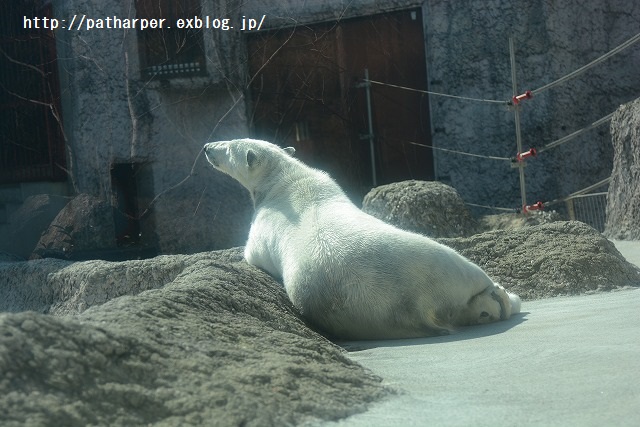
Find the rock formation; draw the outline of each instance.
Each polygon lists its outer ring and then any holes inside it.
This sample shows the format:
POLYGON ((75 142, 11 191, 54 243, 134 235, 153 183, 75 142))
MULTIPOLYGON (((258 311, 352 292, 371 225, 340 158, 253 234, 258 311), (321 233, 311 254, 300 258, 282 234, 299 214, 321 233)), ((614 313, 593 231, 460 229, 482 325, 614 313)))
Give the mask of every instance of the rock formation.
POLYGON ((437 239, 442 243, 454 248, 483 268, 492 279, 525 299, 533 299, 565 295, 574 295, 605 291, 633 286, 640 286, 640 269, 626 261, 613 244, 593 228, 579 221, 558 221, 553 223, 508 230, 497 230, 483 233, 467 238, 437 239))
POLYGON ((477 229, 477 225, 463 201, 455 189, 440 182, 409 180, 380 186, 373 189, 364 197, 362 210, 384 221, 403 229, 419 233, 431 237, 458 237, 472 235, 477 229))
MULTIPOLYGON (((145 260, 118 262, 94 261, 77 262, 49 259, 16 262, 5 256, 0 262, 0 426, 115 425, 205 425, 215 420, 216 425, 289 425, 338 419, 366 409, 367 404, 390 393, 373 375, 347 358, 342 350, 309 328, 291 304, 281 285, 262 271, 245 263, 240 248, 189 255, 167 255, 145 260)), ((482 266, 493 279, 527 299, 597 292, 640 285, 640 269, 626 262, 612 244, 594 229, 582 223, 560 221, 517 229, 496 230, 468 237, 438 239, 482 266)))
POLYGON ((295 425, 314 420, 333 420, 364 410, 367 403, 388 394, 381 381, 344 356, 345 352, 308 328, 292 306, 280 285, 265 273, 244 263, 238 249, 187 256, 162 256, 152 260, 115 263, 96 261, 73 263, 58 260, 0 263, 0 295, 13 295, 12 306, 3 309, 21 313, 0 313, 0 426, 161 425, 295 425), (21 311, 33 309, 55 313, 80 313, 63 316, 21 311), (20 294, 20 280, 35 277, 20 294))
POLYGON ((635 240, 640 239, 640 98, 620 107, 613 116, 611 123, 611 136, 614 152, 613 168, 607 196, 606 221, 604 234, 610 238, 635 240))
POLYGON ((116 244, 112 208, 108 203, 86 194, 80 194, 72 199, 58 214, 37 243, 31 258, 35 259, 47 257, 53 257, 65 259, 71 259, 80 252, 89 250, 116 249, 116 244))
POLYGON ((45 232, 53 220, 69 201, 69 198, 44 194, 38 194, 27 198, 17 211, 12 214, 8 221, 9 226, 8 231, 4 239, 0 239, 0 250, 20 257, 27 260, 41 237, 41 234, 45 232))

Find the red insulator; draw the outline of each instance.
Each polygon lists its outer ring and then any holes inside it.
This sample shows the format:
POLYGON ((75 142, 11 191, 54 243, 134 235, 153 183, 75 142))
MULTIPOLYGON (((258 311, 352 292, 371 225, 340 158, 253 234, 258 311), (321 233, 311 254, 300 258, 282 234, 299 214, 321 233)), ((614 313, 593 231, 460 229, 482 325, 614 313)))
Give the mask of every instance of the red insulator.
POLYGON ((538 202, 532 205, 527 206, 523 206, 523 213, 527 213, 529 212, 536 211, 540 210, 540 211, 544 209, 544 205, 542 202, 538 201, 538 202))
POLYGON ((513 96, 512 99, 513 106, 514 105, 518 105, 522 100, 527 99, 531 99, 533 96, 532 92, 529 90, 528 89, 525 93, 517 96, 513 96))
POLYGON ((531 149, 527 151, 522 153, 518 153, 516 156, 516 160, 519 162, 520 162, 529 157, 535 157, 537 154, 537 152, 535 148, 531 148, 531 149))

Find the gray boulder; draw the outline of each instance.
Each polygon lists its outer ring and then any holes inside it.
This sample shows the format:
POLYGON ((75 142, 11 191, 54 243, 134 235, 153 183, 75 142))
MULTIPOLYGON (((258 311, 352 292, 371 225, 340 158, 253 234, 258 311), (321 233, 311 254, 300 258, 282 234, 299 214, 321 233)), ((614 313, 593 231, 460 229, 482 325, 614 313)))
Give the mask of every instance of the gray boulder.
MULTIPOLYGON (((25 275, 41 269, 40 278, 45 296, 32 298, 33 287, 23 295, 24 300, 14 297, 14 310, 48 303, 50 307, 68 307, 64 310, 81 312, 74 316, 59 316, 28 312, 0 314, 0 426, 165 425, 295 425, 316 420, 334 420, 364 410, 367 404, 388 394, 378 379, 344 356, 342 350, 308 328, 290 303, 282 287, 265 273, 245 263, 239 249, 188 256, 182 255, 159 257, 155 260, 110 263, 102 261, 72 263, 56 260, 0 264, 0 278, 21 271, 25 275), (114 288, 108 297, 128 292, 137 295, 125 295, 102 304, 108 287, 114 288), (68 306, 64 300, 76 301, 68 306)), ((0 296, 7 290, 0 287, 0 296)))
MULTIPOLYGON (((345 357, 343 351, 307 327, 277 281, 243 261, 241 248, 190 255, 163 256, 148 260, 123 262, 43 260, 0 263, 0 333, 0 426, 153 425, 293 425, 341 418, 366 409, 367 404, 390 393, 377 378, 345 357)), ((594 229, 580 222, 557 222, 511 230, 497 230, 465 238, 439 238, 484 268, 492 278, 526 299, 596 292, 640 285, 640 270, 625 261, 612 244, 594 229)))
MULTIPOLYGON (((146 290, 159 288, 171 282, 189 265, 198 260, 212 257, 211 253, 203 253, 192 256, 163 256, 147 260, 114 263, 95 260, 77 263, 56 259, 33 260, 29 262, 17 262, 0 265, 0 303, 0 311, 32 311, 59 315, 80 313, 92 306, 99 305, 122 295, 133 295, 146 290)), ((218 253, 217 258, 221 259, 222 255, 218 253)))
POLYGON ((112 208, 110 204, 87 194, 80 194, 72 199, 58 214, 37 243, 30 259, 37 259, 47 257, 53 257, 67 259, 71 259, 80 252, 116 248, 116 242, 112 208))
POLYGON ((519 228, 550 223, 562 220, 561 215, 554 211, 535 211, 526 214, 518 213, 506 213, 482 216, 478 221, 479 226, 479 230, 488 231, 502 229, 515 229, 519 228))
POLYGON ((442 243, 455 249, 483 268, 492 279, 519 295, 524 299, 530 299, 608 291, 615 289, 640 286, 640 270, 625 260, 612 243, 591 227, 579 221, 560 221, 552 223, 509 230, 496 230, 465 238, 437 239, 442 243))
POLYGON ((0 240, 0 250, 9 253, 19 256, 26 259, 30 256, 41 236, 47 229, 52 221, 64 206, 69 202, 70 198, 44 194, 27 197, 22 205, 12 214, 8 220, 8 231, 6 237, 0 240))
POLYGON ((614 115, 611 122, 611 138, 614 152, 613 167, 607 196, 606 219, 604 234, 610 238, 635 240, 640 239, 640 98, 621 106, 614 115))
POLYGON ((416 232, 431 237, 458 237, 472 235, 477 229, 477 224, 463 201, 455 189, 440 182, 409 180, 376 187, 369 192, 364 198, 362 208, 364 212, 405 230, 416 232))
MULTIPOLYGON (((8 260, 0 263, 0 312, 8 311, 12 312, 27 311, 25 310, 47 313, 54 302, 54 285, 49 280, 50 274, 57 272, 68 266, 70 262, 54 259, 42 259, 44 260, 24 261, 19 262, 8 260)), ((60 288, 65 287, 61 284, 60 288)))

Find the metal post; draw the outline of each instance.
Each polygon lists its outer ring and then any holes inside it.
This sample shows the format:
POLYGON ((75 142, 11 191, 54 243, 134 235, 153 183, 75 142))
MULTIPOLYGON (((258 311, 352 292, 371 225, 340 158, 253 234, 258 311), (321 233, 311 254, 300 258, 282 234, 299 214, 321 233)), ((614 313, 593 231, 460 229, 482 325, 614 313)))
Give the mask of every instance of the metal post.
POLYGON ((575 211, 574 200, 573 198, 570 198, 566 200, 566 207, 568 212, 569 218, 572 221, 576 219, 575 211))
MULTIPOLYGON (((518 95, 517 86, 516 73, 515 52, 514 41, 512 37, 509 38, 510 59, 511 65, 512 87, 513 95, 514 97, 518 95)), ((527 205, 526 194, 525 176, 524 172, 525 162, 523 161, 518 162, 520 186, 522 208, 525 213, 524 209, 527 205)), ((519 110, 519 105, 514 104, 513 107, 515 124, 517 148, 517 153, 522 153, 522 147, 519 110)))
POLYGON ((375 161, 374 140, 372 112, 371 101, 369 75, 368 68, 365 68, 364 71, 366 98, 367 105, 368 125, 368 133, 365 137, 369 139, 370 151, 371 166, 372 174, 372 183, 373 187, 377 187, 377 182, 375 161))

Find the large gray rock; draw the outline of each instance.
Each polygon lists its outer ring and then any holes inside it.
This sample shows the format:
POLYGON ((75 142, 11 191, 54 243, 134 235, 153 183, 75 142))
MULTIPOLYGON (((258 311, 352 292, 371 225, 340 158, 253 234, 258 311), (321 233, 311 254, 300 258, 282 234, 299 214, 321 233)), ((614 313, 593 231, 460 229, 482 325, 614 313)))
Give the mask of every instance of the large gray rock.
POLYGON ((8 221, 8 232, 5 239, 0 239, 0 251, 4 251, 25 258, 29 258, 41 236, 47 229, 53 220, 69 201, 70 199, 66 197, 43 194, 31 196, 26 198, 24 202, 10 217, 8 221))
MULTIPOLYGON (((388 391, 381 387, 380 380, 346 358, 343 351, 306 327, 279 284, 265 273, 245 263, 238 249, 191 256, 164 256, 154 260, 113 263, 97 261, 72 264, 56 260, 20 262, 23 277, 38 270, 45 297, 32 298, 33 286, 23 295, 24 300, 14 297, 14 309, 18 310, 47 302, 50 306, 65 306, 64 301, 84 299, 85 303, 63 311, 83 311, 75 316, 57 316, 28 312, 0 314, 0 426, 165 425, 295 425, 314 420, 332 420, 364 410, 367 403, 384 396, 388 391), (126 295, 101 304, 109 287, 114 288, 109 297, 128 292, 138 295, 126 295)), ((18 274, 15 264, 2 263, 0 273, 7 287, 7 275, 18 274)), ((7 288, 0 288, 0 295, 4 295, 7 288)))
POLYGON ((53 256, 59 258, 70 259, 76 254, 83 251, 103 249, 116 249, 116 242, 112 206, 106 202, 87 194, 80 194, 72 199, 58 214, 37 243, 31 258, 36 259, 53 256))
MULTIPOLYGON (((186 267, 201 259, 211 258, 211 253, 202 253, 194 256, 163 256, 147 260, 114 263, 97 260, 76 263, 57 259, 33 260, 29 262, 17 262, 0 265, 0 311, 34 311, 51 314, 78 314, 92 306, 102 304, 121 295, 133 295, 146 290, 158 288, 173 281, 186 267)), ((219 261, 222 255, 216 254, 219 261)))
MULTIPOLYGON (((189 255, 163 256, 148 260, 115 263, 96 261, 74 263, 60 260, 44 260, 0 263, 0 301, 2 310, 18 312, 0 314, 0 425, 207 425, 293 425, 311 421, 336 419, 365 409, 366 404, 389 393, 375 377, 347 359, 341 350, 308 328, 288 299, 281 285, 262 271, 244 263, 240 249, 189 255)), ((438 239, 482 266, 498 282, 527 299, 603 291, 640 285, 640 270, 625 261, 612 244, 592 228, 580 222, 558 222, 512 230, 498 230, 464 238, 438 239)))
POLYGON ((611 131, 614 154, 613 167, 607 197, 606 220, 604 234, 611 238, 618 239, 628 239, 633 240, 640 239, 640 98, 632 102, 621 106, 614 115, 611 122, 611 131))
POLYGON ((440 182, 410 180, 381 186, 372 189, 364 198, 362 209, 363 211, 400 228, 432 237, 456 237, 472 235, 476 230, 477 225, 471 214, 455 189, 440 182))
POLYGON ((442 243, 452 247, 483 268, 492 279, 526 299, 542 298, 563 295, 575 295, 635 286, 640 286, 640 270, 625 260, 612 243, 591 227, 579 221, 559 221, 553 223, 510 230, 497 230, 480 234, 467 238, 437 239, 442 243))
POLYGON ((47 313, 54 301, 54 292, 55 284, 49 282, 49 274, 57 272, 70 264, 69 262, 55 259, 48 259, 17 262, 6 259, 4 262, 0 263, 0 312, 9 311, 17 312, 26 310, 47 313))
POLYGON ((483 231, 488 231, 500 229, 513 229, 544 224, 562 220, 561 215, 555 211, 536 211, 525 214, 519 213, 505 213, 481 216, 478 221, 479 229, 483 231))

